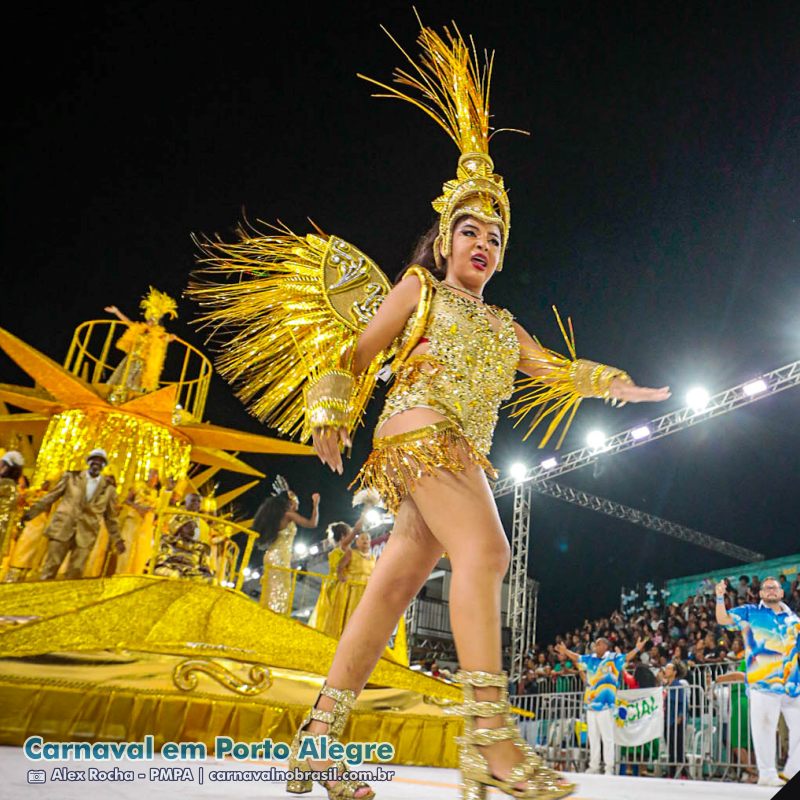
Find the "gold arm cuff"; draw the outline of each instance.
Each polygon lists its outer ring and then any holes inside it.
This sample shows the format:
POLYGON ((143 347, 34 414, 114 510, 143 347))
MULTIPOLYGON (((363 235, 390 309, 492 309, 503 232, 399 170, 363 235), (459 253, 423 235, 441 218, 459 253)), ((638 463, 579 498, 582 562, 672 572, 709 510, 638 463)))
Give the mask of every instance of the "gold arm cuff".
POLYGON ((570 363, 569 376, 577 394, 583 397, 593 397, 609 399, 611 384, 616 378, 630 384, 634 382, 623 370, 585 359, 576 359, 570 363))
POLYGON ((332 369, 324 372, 308 386, 305 392, 305 405, 306 427, 309 431, 315 428, 344 427, 349 431, 351 422, 351 400, 354 384, 354 376, 352 372, 342 369, 332 369))

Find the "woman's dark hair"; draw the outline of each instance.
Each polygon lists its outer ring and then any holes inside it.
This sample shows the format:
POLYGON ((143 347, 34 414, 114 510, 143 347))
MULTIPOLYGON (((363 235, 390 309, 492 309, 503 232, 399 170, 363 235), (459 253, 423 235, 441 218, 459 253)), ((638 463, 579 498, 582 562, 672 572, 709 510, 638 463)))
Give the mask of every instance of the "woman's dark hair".
POLYGON ((418 240, 405 267, 399 272, 394 281, 395 285, 401 281, 410 267, 417 265, 427 269, 437 280, 443 280, 446 275, 446 270, 437 266, 434 257, 434 242, 439 233, 439 220, 437 219, 433 224, 418 240))
POLYGON ((257 511, 253 521, 252 527, 259 535, 258 547, 263 550, 267 548, 276 540, 282 518, 291 505, 288 493, 282 492, 277 495, 268 497, 261 505, 257 511))
POLYGON ((340 542, 342 538, 350 532, 350 526, 343 522, 334 522, 328 527, 336 543, 340 542))

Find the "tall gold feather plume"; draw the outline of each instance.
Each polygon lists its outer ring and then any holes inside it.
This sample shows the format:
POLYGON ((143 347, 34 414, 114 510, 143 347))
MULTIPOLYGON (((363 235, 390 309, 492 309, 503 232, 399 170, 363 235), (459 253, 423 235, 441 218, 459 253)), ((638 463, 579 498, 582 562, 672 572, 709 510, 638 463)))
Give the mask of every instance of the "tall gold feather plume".
POLYGON ((422 25, 418 39, 421 55, 416 62, 388 31, 384 30, 406 59, 411 69, 397 68, 392 75, 395 87, 363 75, 358 76, 382 89, 375 97, 403 100, 420 109, 447 133, 460 150, 456 178, 445 183, 442 194, 431 204, 440 215, 440 248, 446 258, 451 252, 453 223, 461 216, 469 215, 499 226, 502 232, 502 251, 498 264, 498 270, 502 269, 503 256, 510 231, 510 203, 502 177, 494 173, 494 165, 489 155, 490 127, 489 100, 494 54, 484 53, 482 63, 472 38, 467 43, 454 23, 452 32, 446 27, 443 36, 422 25), (411 94, 397 86, 411 88, 411 94))
MULTIPOLYGON (((210 329, 209 338, 221 343, 214 361, 219 372, 229 382, 254 416, 285 434, 307 439, 309 432, 303 430, 303 388, 322 371, 339 366, 353 350, 357 338, 388 291, 391 284, 374 262, 352 245, 339 238, 321 233, 302 236, 281 225, 266 232, 238 228, 239 241, 227 243, 218 238, 192 237, 200 252, 200 269, 186 291, 204 310, 197 322, 210 329)), ((377 371, 392 352, 380 353, 357 379, 350 417, 358 422, 375 387, 377 371)))

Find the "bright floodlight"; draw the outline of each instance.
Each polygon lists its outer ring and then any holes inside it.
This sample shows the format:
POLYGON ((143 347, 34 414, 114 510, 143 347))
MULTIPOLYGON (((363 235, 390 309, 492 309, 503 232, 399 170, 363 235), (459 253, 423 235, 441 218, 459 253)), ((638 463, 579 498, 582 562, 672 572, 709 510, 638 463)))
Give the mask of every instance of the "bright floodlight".
POLYGON ((551 469, 557 465, 557 458, 551 457, 546 459, 541 462, 540 466, 545 469, 551 469))
POLYGON ((604 448, 606 441, 606 437, 605 433, 599 430, 593 430, 587 435, 586 442, 589 447, 596 450, 604 448))
POLYGON ((249 577, 251 574, 251 568, 248 566, 246 566, 243 571, 245 577, 249 577))
POLYGON ((251 578, 257 580, 261 577, 260 572, 256 570, 251 573, 251 578))
POLYGON ((307 545, 302 542, 296 542, 294 548, 295 554, 302 557, 306 555, 308 551, 307 545))
POLYGON ((708 404, 710 396, 707 390, 701 387, 694 387, 687 392, 686 401, 691 409, 698 412, 704 410, 708 404))
POLYGON ((365 521, 369 527, 374 527, 381 524, 382 520, 382 512, 375 508, 371 508, 365 515, 365 521))
POLYGON ((524 480, 527 474, 527 469, 526 465, 520 462, 515 462, 510 468, 509 472, 511 476, 516 482, 520 482, 524 480))
POLYGON ((646 438, 652 434, 648 426, 644 425, 633 429, 631 432, 632 437, 636 440, 640 440, 646 438))
POLYGON ((308 552, 312 555, 316 555, 319 551, 319 549, 317 545, 313 545, 308 552))
POLYGON ((749 396, 753 396, 761 393, 767 390, 767 386, 764 380, 758 379, 745 385, 743 388, 744 393, 749 396))

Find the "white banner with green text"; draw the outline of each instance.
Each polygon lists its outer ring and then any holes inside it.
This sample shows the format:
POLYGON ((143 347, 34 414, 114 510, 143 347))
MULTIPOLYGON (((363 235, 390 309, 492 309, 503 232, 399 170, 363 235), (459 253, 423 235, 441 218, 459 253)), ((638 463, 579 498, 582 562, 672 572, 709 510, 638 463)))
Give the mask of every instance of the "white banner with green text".
POLYGON ((616 744, 623 746, 636 746, 645 744, 662 736, 664 728, 663 688, 652 688, 650 689, 624 690, 617 693, 614 736, 616 744))

